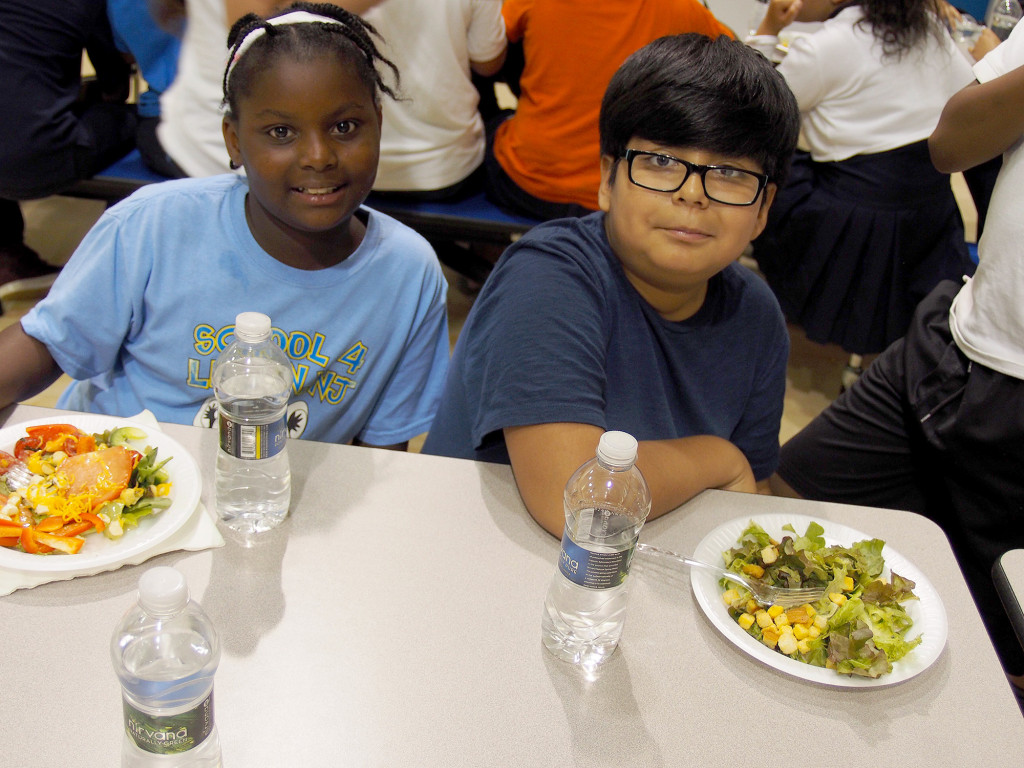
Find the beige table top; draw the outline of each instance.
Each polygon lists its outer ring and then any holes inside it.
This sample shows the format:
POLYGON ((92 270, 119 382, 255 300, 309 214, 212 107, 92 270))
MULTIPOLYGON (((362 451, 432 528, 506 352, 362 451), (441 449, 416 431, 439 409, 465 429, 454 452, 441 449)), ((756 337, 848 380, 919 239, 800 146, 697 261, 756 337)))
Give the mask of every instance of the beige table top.
MULTIPOLYGON (((944 536, 934 524, 911 513, 709 492, 643 528, 641 540, 690 553, 709 530, 734 517, 783 512, 839 522, 883 538, 924 572, 941 596, 950 622, 947 646, 933 667, 893 687, 853 690, 821 686, 785 675, 756 661, 727 641, 700 611, 687 579, 634 563, 630 608, 620 648, 593 682, 544 652, 539 639, 540 610, 558 553, 558 542, 528 518, 507 467, 410 454, 297 441, 289 446, 293 474, 293 512, 288 522, 247 549, 234 540, 218 550, 168 553, 135 567, 16 592, 0 599, 0 630, 5 657, 0 724, 3 764, 17 766, 116 766, 122 737, 119 689, 108 659, 108 640, 147 565, 164 564, 179 568, 219 629, 224 651, 216 682, 216 712, 226 766, 265 766, 734 766, 758 759, 806 764, 835 754, 863 766, 1020 765, 1024 724, 944 536)), ((193 452, 204 474, 203 499, 211 505, 214 432, 167 424, 164 430, 193 452)), ((7 424, 60 412, 22 406, 0 414, 7 424)))

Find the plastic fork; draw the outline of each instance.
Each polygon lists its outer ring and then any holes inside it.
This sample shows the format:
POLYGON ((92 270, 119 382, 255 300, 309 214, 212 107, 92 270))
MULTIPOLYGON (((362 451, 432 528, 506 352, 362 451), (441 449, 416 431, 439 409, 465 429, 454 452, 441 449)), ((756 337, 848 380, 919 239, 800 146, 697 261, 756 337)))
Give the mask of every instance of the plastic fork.
POLYGON ((742 575, 722 567, 689 558, 672 551, 656 547, 643 543, 638 543, 635 549, 639 552, 665 558, 691 567, 695 567, 713 572, 721 578, 727 579, 743 586, 750 591, 756 601, 763 606, 779 605, 784 608, 816 602, 824 595, 825 587, 802 587, 794 588, 771 585, 742 575))
POLYGON ((20 461, 16 461, 9 465, 3 477, 8 487, 11 491, 15 491, 20 490, 37 481, 39 478, 28 469, 24 462, 20 461))

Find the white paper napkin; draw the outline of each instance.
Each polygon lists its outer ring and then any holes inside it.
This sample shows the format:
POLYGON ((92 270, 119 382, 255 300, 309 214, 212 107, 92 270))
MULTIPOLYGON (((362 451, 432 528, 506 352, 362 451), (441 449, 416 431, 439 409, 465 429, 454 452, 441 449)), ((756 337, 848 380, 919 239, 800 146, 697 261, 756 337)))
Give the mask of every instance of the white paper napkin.
MULTIPOLYGON (((166 539, 128 559, 108 564, 69 571, 52 572, 36 571, 22 571, 0 567, 0 596, 7 595, 18 589, 30 588, 49 582, 66 580, 117 569, 125 565, 136 565, 158 555, 177 550, 196 551, 223 546, 225 542, 204 504, 200 502, 187 522, 177 531, 166 539)), ((146 424, 158 430, 159 425, 152 413, 146 410, 128 420, 146 424)))

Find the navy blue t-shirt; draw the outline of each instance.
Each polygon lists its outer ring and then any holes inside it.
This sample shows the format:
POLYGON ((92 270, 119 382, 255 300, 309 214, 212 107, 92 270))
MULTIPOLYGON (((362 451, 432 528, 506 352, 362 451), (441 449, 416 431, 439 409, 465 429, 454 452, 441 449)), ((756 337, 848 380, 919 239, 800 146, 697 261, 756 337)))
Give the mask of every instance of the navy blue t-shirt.
POLYGON ((641 441, 708 434, 731 440, 746 456, 758 481, 771 475, 777 464, 789 341, 783 316, 771 291, 760 277, 735 262, 711 279, 705 303, 693 317, 680 322, 667 321, 643 299, 627 279, 605 236, 602 212, 579 219, 564 219, 539 225, 508 250, 496 266, 472 308, 453 355, 441 405, 422 451, 426 453, 509 463, 502 428, 552 422, 582 423, 628 432, 641 441))

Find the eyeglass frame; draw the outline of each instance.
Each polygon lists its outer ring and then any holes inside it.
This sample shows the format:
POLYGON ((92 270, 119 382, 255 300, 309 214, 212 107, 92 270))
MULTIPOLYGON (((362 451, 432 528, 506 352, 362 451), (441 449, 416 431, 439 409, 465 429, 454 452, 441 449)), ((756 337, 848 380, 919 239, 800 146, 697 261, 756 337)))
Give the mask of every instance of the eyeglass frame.
POLYGON ((627 176, 630 182, 640 188, 658 192, 675 193, 687 182, 694 172, 698 172, 703 192, 708 199, 720 204, 738 207, 748 207, 755 204, 761 196, 770 181, 770 175, 728 165, 703 165, 690 162, 666 153, 633 149, 626 149, 622 157, 626 160, 627 168, 627 176), (644 156, 664 157, 680 163, 686 168, 687 172, 680 184, 673 189, 658 189, 641 184, 634 180, 632 170, 633 157, 644 156), (746 203, 736 203, 719 200, 709 193, 706 186, 706 175, 709 171, 723 169, 738 171, 755 177, 759 182, 757 190, 750 202, 746 203))

